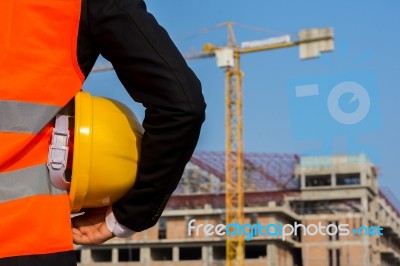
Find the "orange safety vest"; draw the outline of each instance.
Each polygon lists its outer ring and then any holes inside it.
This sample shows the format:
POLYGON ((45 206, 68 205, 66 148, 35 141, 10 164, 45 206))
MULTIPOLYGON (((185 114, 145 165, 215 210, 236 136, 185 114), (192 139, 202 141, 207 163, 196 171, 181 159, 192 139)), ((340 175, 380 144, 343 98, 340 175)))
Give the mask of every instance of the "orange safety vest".
POLYGON ((60 109, 68 103, 81 88, 84 78, 76 60, 76 47, 81 4, 81 0, 0 0, 0 7, 0 208, 0 258, 15 256, 59 252, 73 250, 71 229, 69 200, 66 192, 54 188, 49 181, 48 170, 46 165, 52 129, 49 123, 60 109))

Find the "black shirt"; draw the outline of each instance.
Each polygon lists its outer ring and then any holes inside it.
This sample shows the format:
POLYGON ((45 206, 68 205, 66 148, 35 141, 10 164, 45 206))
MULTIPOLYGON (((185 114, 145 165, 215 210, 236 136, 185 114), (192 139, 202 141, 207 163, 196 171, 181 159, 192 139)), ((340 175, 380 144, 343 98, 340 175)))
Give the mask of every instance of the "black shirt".
POLYGON ((184 59, 164 29, 160 26, 152 15, 146 11, 146 4, 140 0, 82 0, 81 19, 79 29, 77 52, 78 61, 83 73, 86 77, 92 68, 99 54, 112 63, 118 77, 131 97, 136 101, 142 103, 146 109, 143 124, 145 131, 142 140, 142 147, 137 180, 134 186, 123 198, 113 205, 113 211, 118 222, 135 231, 142 231, 154 225, 157 221, 165 207, 169 198, 176 187, 181 177, 185 166, 192 154, 197 143, 201 126, 205 118, 205 109, 206 105, 201 90, 201 84, 193 72, 187 65, 184 59))

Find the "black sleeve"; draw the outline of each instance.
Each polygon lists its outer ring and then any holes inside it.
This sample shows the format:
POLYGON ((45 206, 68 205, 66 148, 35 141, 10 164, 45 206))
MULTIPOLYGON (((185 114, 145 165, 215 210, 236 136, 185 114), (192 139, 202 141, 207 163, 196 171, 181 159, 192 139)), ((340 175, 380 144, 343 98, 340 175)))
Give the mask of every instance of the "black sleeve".
MULTIPOLYGON (((107 59, 112 63, 121 82, 134 100, 143 104, 146 109, 143 125, 145 132, 142 139, 142 147, 137 180, 133 189, 113 206, 113 210, 118 222, 135 231, 142 231, 154 225, 157 221, 182 175, 185 166, 192 154, 197 143, 201 126, 205 118, 205 104, 201 89, 201 84, 173 43, 167 33, 157 22, 153 16, 146 11, 145 3, 140 0, 85 0, 87 5, 81 12, 87 12, 87 34, 90 34, 92 45, 107 59)), ((85 42, 84 37, 77 42, 85 42)), ((89 63, 87 68, 91 67, 93 63, 89 63)))

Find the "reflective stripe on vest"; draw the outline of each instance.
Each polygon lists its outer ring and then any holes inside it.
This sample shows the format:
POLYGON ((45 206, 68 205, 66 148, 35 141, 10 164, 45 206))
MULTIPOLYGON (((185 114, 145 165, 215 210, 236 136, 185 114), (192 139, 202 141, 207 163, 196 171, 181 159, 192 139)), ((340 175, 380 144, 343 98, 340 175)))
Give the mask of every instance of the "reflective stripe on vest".
POLYGON ((0 203, 2 202, 19 199, 26 197, 35 195, 48 194, 56 195, 57 194, 64 194, 64 191, 58 189, 53 187, 50 182, 47 166, 45 165, 39 165, 35 166, 26 168, 6 173, 0 173, 0 203))
POLYGON ((81 88, 83 79, 76 58, 76 47, 81 4, 81 0, 1 0, 0 5, 0 84, 0 215, 2 216, 0 226, 0 258, 6 257, 61 252, 73 249, 70 220, 69 195, 56 189, 51 185, 46 164, 52 128, 49 123, 60 109, 68 103, 81 88))
POLYGON ((17 132, 32 133, 37 134, 45 125, 49 123, 49 119, 53 118, 61 108, 59 106, 38 104, 32 103, 12 101, 4 101, 0 100, 0 132, 17 132))

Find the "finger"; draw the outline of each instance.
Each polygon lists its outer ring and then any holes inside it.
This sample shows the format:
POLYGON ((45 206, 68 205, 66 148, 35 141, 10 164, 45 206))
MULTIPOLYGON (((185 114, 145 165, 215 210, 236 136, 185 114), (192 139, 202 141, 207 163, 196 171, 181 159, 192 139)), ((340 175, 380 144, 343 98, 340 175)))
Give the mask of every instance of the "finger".
POLYGON ((79 234, 75 234, 74 232, 73 237, 73 242, 76 244, 80 245, 84 245, 93 244, 91 240, 85 235, 79 234))
POLYGON ((77 234, 82 235, 82 233, 79 229, 75 228, 72 228, 72 232, 73 234, 77 234))
POLYGON ((72 234, 73 242, 76 244, 82 244, 82 238, 83 234, 82 233, 79 229, 75 228, 72 228, 72 234))

